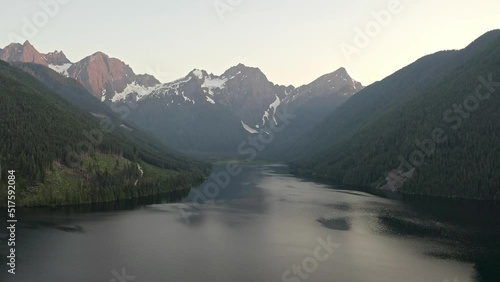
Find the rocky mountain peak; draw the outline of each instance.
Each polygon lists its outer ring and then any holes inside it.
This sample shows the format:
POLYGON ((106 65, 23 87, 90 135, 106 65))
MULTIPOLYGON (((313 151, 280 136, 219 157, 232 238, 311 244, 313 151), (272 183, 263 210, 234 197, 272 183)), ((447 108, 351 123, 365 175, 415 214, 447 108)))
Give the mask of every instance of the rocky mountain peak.
POLYGON ((146 74, 140 75, 136 75, 130 66, 117 58, 113 58, 100 51, 89 56, 74 64, 67 70, 68 76, 77 80, 81 83, 95 96, 103 101, 109 101, 116 97, 126 97, 129 95, 143 95, 151 89, 148 89, 161 83, 154 77, 146 74))
POLYGON ((193 77, 194 77, 201 81, 202 81, 207 77, 209 76, 208 72, 204 70, 198 69, 194 69, 187 75, 193 77))
POLYGON ((347 70, 343 67, 340 67, 340 68, 333 72, 334 73, 336 73, 348 76, 347 70))
POLYGON ((151 87, 162 83, 152 75, 146 74, 138 74, 140 75, 136 75, 136 82, 140 85, 142 85, 146 87, 151 87))
POLYGON ((71 61, 69 61, 63 51, 59 51, 55 50, 57 51, 47 53, 44 57, 49 65, 55 65, 59 66, 60 65, 71 64, 71 61))
POLYGON ((18 43, 13 43, 9 45, 3 50, 2 54, 1 59, 8 62, 17 62, 15 61, 23 62, 39 64, 47 66, 47 62, 45 60, 44 56, 40 53, 33 47, 29 41, 27 41, 22 45, 18 43))
POLYGON ((127 84, 131 83, 135 77, 135 75, 130 67, 118 59, 111 58, 107 55, 101 52, 96 52, 71 66, 68 71, 69 76, 79 81, 98 98, 101 98, 103 94, 110 92, 121 92, 126 88, 127 84))
POLYGON ((235 77, 241 74, 241 76, 250 77, 258 77, 263 78, 267 80, 266 76, 265 75, 259 68, 255 67, 250 67, 241 63, 237 65, 230 68, 221 75, 224 77, 235 77))
POLYGON ((352 90, 347 95, 351 95, 360 90, 364 87, 358 82, 353 79, 352 78, 344 67, 342 67, 331 73, 322 76, 311 83, 302 87, 309 88, 313 88, 317 90, 320 89, 324 91, 331 90, 340 90, 346 87, 352 90))

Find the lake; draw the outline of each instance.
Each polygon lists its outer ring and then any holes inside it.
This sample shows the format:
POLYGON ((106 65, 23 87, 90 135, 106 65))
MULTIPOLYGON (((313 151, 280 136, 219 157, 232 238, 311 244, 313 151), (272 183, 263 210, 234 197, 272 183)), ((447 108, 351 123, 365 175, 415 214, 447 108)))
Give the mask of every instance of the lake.
POLYGON ((362 282, 367 281, 432 282, 500 281, 500 209, 495 203, 414 198, 390 199, 297 178, 289 174, 286 166, 276 165, 244 166, 242 172, 231 178, 228 186, 220 191, 206 206, 193 206, 193 199, 201 192, 198 188, 165 196, 117 203, 77 207, 20 209, 18 217, 16 276, 7 275, 5 267, 7 248, 5 227, 0 232, 0 252, 3 258, 1 281, 86 282, 110 281, 114 282, 135 281, 158 282, 211 281, 215 282, 318 281, 362 282))

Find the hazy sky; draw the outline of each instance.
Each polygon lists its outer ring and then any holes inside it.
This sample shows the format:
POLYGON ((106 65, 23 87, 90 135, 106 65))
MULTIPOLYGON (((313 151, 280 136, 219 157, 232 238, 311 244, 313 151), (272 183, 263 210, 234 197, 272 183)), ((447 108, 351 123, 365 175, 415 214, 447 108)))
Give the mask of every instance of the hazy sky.
POLYGON ((342 0, 146 0, 138 1, 116 0, 17 0, 4 3, 0 19, 0 47, 9 44, 12 33, 27 38, 41 52, 63 50, 71 61, 77 61, 97 51, 102 51, 113 57, 120 58, 132 67, 137 74, 147 72, 166 82, 183 76, 196 67, 218 74, 238 63, 259 67, 274 83, 299 85, 307 83, 322 75, 333 71, 343 66, 357 80, 367 85, 388 75, 423 56, 441 50, 462 48, 487 31, 500 28, 500 0, 465 1, 461 0, 342 0), (355 43, 354 37, 367 27, 371 33, 370 41, 366 44, 355 43), (45 12, 39 2, 68 2, 45 12), (374 11, 392 17, 382 17, 381 24, 374 24, 374 11), (353 54, 349 58, 341 49, 349 45, 353 54), (39 30, 35 33, 25 27, 28 21, 39 30), (400 7, 393 3, 392 9, 387 9, 391 2, 399 2, 400 7))

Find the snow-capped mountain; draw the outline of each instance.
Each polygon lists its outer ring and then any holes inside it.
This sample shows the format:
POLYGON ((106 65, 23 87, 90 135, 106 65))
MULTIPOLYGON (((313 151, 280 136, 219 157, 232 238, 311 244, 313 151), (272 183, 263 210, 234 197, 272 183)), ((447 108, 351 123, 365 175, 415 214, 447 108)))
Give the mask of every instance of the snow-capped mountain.
POLYGON ((72 64, 66 57, 63 52, 56 51, 45 54, 38 52, 30 42, 26 40, 25 44, 13 43, 0 50, 0 59, 7 62, 18 62, 33 63, 42 65, 47 66, 51 68, 57 72, 68 77, 67 70, 72 64))
POLYGON ((57 51, 56 49, 56 51, 45 54, 44 57, 48 65, 48 67, 61 74, 67 77, 69 77, 68 69, 74 64, 66 58, 65 54, 61 51, 57 51))
POLYGON ((177 149, 210 152, 236 152, 239 144, 252 134, 257 134, 260 130, 280 124, 279 112, 287 112, 298 117, 279 134, 284 138, 276 136, 273 147, 292 138, 297 138, 306 132, 354 94, 363 89, 362 85, 350 77, 344 68, 323 76, 309 84, 299 87, 277 85, 269 81, 260 69, 238 64, 218 76, 203 70, 195 69, 183 77, 175 81, 150 87, 139 87, 130 84, 125 91, 108 98, 107 102, 118 104, 134 101, 139 106, 131 112, 130 120, 145 128, 177 149))
POLYGON ((136 101, 140 104, 152 100, 162 103, 165 108, 193 106, 197 104, 209 107, 219 106, 226 108, 238 117, 243 128, 250 133, 257 133, 259 129, 270 126, 270 122, 277 124, 276 114, 280 108, 285 106, 297 111, 302 107, 316 100, 324 107, 333 107, 339 104, 364 87, 350 77, 345 69, 343 68, 319 78, 310 84, 299 87, 277 85, 270 82, 260 69, 240 64, 229 69, 220 75, 209 74, 207 71, 195 69, 184 77, 172 82, 151 87, 139 87, 132 83, 123 91, 110 98, 109 101, 115 103, 130 100, 136 101))
POLYGON ((45 54, 39 52, 27 41, 23 44, 13 43, 0 50, 0 58, 5 61, 10 62, 22 62, 39 64, 46 66, 67 77, 73 78, 80 82, 89 91, 96 97, 104 101, 109 97, 113 97, 118 93, 140 91, 141 88, 150 88, 161 83, 151 75, 136 75, 131 68, 119 59, 111 58, 102 52, 98 52, 83 59, 75 63, 70 62, 62 51, 56 51, 45 54))
POLYGON ((76 79, 91 93, 105 104, 119 106, 134 101, 136 105, 128 116, 129 120, 142 127, 176 149, 205 152, 219 152, 236 153, 239 144, 250 135, 257 134, 264 129, 280 124, 279 113, 284 112, 295 115, 295 119, 285 127, 269 148, 278 147, 290 140, 294 140, 304 134, 345 101, 364 87, 350 76, 343 67, 308 84, 299 87, 278 85, 271 82, 260 69, 239 64, 218 75, 203 70, 195 69, 180 79, 167 83, 161 83, 151 75, 138 75, 124 62, 100 52, 91 55, 75 63, 69 61, 61 50, 45 54, 39 53, 28 41, 23 44, 11 44, 0 51, 1 60, 12 62, 18 61, 34 63, 46 66, 64 76, 76 79))
POLYGON ((68 76, 79 81, 95 96, 105 102, 109 97, 113 97, 119 94, 117 93, 139 91, 139 89, 152 87, 161 83, 157 79, 149 75, 136 75, 132 69, 122 61, 115 58, 111 58, 107 55, 101 52, 97 52, 70 66, 67 70, 68 76))

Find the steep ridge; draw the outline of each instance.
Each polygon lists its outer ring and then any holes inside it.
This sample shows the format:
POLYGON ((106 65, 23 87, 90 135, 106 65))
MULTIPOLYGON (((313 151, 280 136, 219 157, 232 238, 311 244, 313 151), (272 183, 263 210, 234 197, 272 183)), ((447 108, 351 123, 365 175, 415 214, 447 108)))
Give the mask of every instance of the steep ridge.
POLYGON ((297 126, 290 125, 285 138, 277 139, 273 147, 279 147, 279 143, 294 138, 314 125, 362 88, 361 84, 353 80, 343 68, 302 87, 284 86, 276 85, 269 81, 260 69, 240 64, 229 69, 219 76, 210 74, 203 70, 194 70, 184 77, 173 82, 156 86, 147 90, 119 94, 112 98, 113 103, 136 102, 139 108, 132 113, 130 120, 143 127, 177 149, 220 153, 235 154, 239 145, 248 138, 248 134, 256 134, 265 129, 279 124, 277 116, 280 111, 288 111, 301 117, 296 122, 297 126))
MULTIPOLYGON (((108 201, 156 194, 189 187, 202 180, 209 167, 204 164, 192 161, 163 149, 162 145, 157 145, 147 140, 142 141, 130 135, 127 129, 117 128, 104 132, 102 121, 70 104, 30 75, 1 61, 0 63, 0 94, 4 111, 0 112, 0 160, 3 166, 16 170, 18 205, 50 205, 77 204, 108 201), (101 135, 96 131, 101 129, 101 135)), ((8 190, 1 187, 2 194, 8 190)), ((3 178, 6 172, 2 169, 3 178)))
POLYGON ((67 71, 69 77, 73 78, 81 83, 96 97, 104 101, 108 98, 124 91, 128 88, 147 88, 159 84, 158 80, 151 76, 140 75, 136 75, 130 67, 120 60, 115 58, 111 58, 102 52, 98 52, 70 66, 67 71))
POLYGON ((348 137, 378 118, 382 114, 406 100, 410 97, 419 93, 446 75, 452 70, 458 67, 481 51, 499 35, 497 30, 484 35, 462 50, 442 51, 422 58, 382 80, 371 85, 360 91, 311 130, 297 140, 281 157, 287 160, 294 160, 318 153, 348 137))
POLYGON ((72 64, 72 62, 68 60, 66 56, 63 51, 57 51, 56 49, 56 51, 45 54, 44 57, 46 61, 49 66, 58 66, 68 64, 72 64))
POLYGON ((4 61, 11 62, 27 62, 39 64, 47 66, 48 65, 43 55, 36 50, 30 43, 31 42, 27 41, 23 44, 13 43, 5 47, 2 52, 0 59, 4 61))
POLYGON ((70 76, 69 75, 68 70, 73 64, 72 62, 68 60, 64 53, 61 51, 57 51, 56 49, 56 51, 45 54, 44 57, 48 65, 48 67, 52 69, 58 73, 66 77, 70 76))
POLYGON ((103 115, 112 118, 116 116, 108 106, 100 101, 89 92, 86 89, 83 85, 74 79, 67 77, 61 75, 49 67, 32 63, 27 63, 15 62, 10 64, 33 76, 62 98, 88 112, 97 116, 101 116, 103 115))
MULTIPOLYGON (((294 172, 328 179, 348 184, 377 187, 381 189, 399 190, 405 193, 451 197, 482 199, 500 199, 500 113, 498 109, 500 105, 500 68, 500 31, 496 30, 484 35, 463 50, 437 54, 448 59, 446 68, 441 68, 438 77, 434 79, 428 78, 438 73, 429 71, 419 72, 423 66, 433 67, 432 61, 442 63, 436 55, 426 57, 409 66, 380 83, 368 87, 354 97, 368 93, 376 95, 375 90, 386 94, 386 100, 388 94, 401 88, 387 88, 395 78, 411 77, 412 79, 425 82, 413 92, 378 113, 359 117, 371 119, 364 126, 353 129, 330 147, 316 155, 293 162, 294 172)), ((352 104, 348 101, 331 116, 336 116, 341 109, 345 111, 368 108, 366 104, 352 104)), ((328 134, 327 130, 343 129, 336 124, 330 124, 329 128, 322 127, 324 136, 328 134)), ((309 144, 315 144, 312 139, 309 144)), ((357 112, 350 114, 362 114, 357 112)))
POLYGON ((289 148, 293 146, 297 140, 323 121, 327 116, 353 96, 364 88, 361 84, 350 77, 345 68, 341 68, 336 71, 318 78, 317 80, 307 85, 302 86, 291 92, 278 108, 278 112, 285 113, 292 113, 294 117, 289 125, 285 126, 282 131, 275 135, 274 141, 267 146, 262 155, 267 158, 282 160, 287 153, 289 148))
POLYGON ((64 76, 73 78, 80 82, 90 92, 101 101, 105 101, 107 97, 111 97, 128 89, 135 89, 152 87, 161 83, 151 75, 136 75, 130 67, 120 60, 115 58, 111 58, 107 55, 101 52, 96 53, 83 59, 79 62, 73 63, 67 58, 63 51, 56 51, 45 54, 39 52, 27 41, 22 45, 17 43, 13 43, 4 48, 0 53, 0 59, 7 62, 16 62, 33 63, 49 67, 58 73, 64 76))

